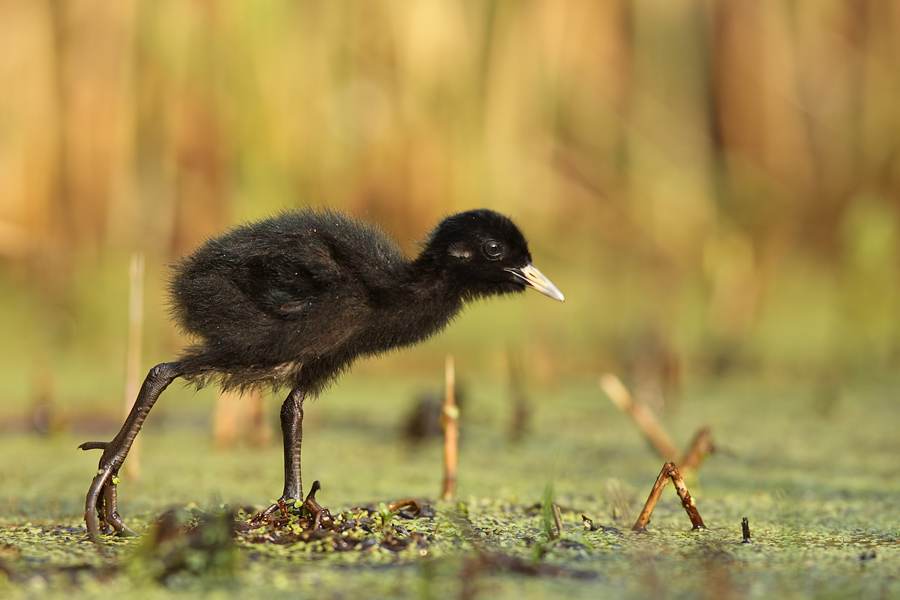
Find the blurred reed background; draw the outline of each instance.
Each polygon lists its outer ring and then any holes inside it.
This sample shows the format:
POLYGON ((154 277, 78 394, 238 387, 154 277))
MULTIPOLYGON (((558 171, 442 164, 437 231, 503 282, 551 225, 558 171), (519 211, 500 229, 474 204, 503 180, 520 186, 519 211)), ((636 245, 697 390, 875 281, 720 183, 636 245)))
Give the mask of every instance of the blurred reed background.
POLYGON ((147 255, 147 309, 143 369, 170 357, 183 343, 164 313, 165 264, 230 224, 300 205, 331 205, 381 222, 408 252, 441 215, 483 205, 512 215, 529 234, 536 263, 568 296, 563 306, 539 298, 499 301, 470 310, 442 340, 378 368, 400 374, 412 365, 433 363, 438 377, 446 350, 471 357, 470 370, 501 368, 509 346, 539 381, 594 377, 607 368, 634 378, 645 368, 667 380, 742 372, 783 372, 835 378, 850 373, 886 373, 898 365, 898 207, 900 196, 900 4, 892 0, 818 0, 811 2, 707 0, 378 1, 0 0, 0 243, 1 395, 7 407, 44 398, 116 398, 125 372, 129 258, 137 250, 147 255))

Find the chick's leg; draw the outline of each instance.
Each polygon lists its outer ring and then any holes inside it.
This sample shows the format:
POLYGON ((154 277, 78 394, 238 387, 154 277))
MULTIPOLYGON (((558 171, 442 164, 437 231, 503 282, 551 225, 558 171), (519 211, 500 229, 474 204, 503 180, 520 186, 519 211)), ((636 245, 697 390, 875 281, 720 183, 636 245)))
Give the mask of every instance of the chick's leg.
POLYGON ((150 370, 143 384, 137 399, 118 434, 109 442, 85 442, 78 447, 83 450, 102 449, 103 453, 99 463, 98 469, 87 494, 85 508, 85 520, 90 539, 97 545, 102 547, 100 539, 100 523, 111 526, 118 534, 134 534, 124 523, 118 513, 117 506, 117 493, 118 473, 146 417, 160 395, 174 379, 183 374, 179 362, 160 364, 150 370))

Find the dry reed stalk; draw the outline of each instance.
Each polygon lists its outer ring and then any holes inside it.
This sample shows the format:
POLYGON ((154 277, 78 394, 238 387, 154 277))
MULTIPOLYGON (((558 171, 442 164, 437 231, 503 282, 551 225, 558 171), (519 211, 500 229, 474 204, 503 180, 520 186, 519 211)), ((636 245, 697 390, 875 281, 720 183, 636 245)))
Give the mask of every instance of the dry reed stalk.
POLYGON ((612 374, 604 374, 600 380, 600 386, 619 409, 630 416, 664 460, 673 461, 680 455, 677 448, 662 428, 653 413, 643 404, 634 400, 619 378, 612 374))
POLYGON ((674 485, 683 507, 690 518, 693 529, 704 529, 706 528, 696 508, 696 504, 693 498, 690 494, 677 467, 672 463, 669 475, 674 485))
POLYGON ((706 528, 696 508, 695 501, 688 492, 677 466, 672 462, 666 462, 663 467, 658 477, 638 518, 632 528, 633 531, 644 532, 663 489, 671 478, 682 504, 691 521, 694 530, 706 528))
POLYGON ((707 426, 698 431, 688 450, 685 454, 683 458, 678 461, 679 468, 682 472, 686 472, 698 469, 706 455, 715 451, 715 447, 711 440, 711 429, 707 426))
MULTIPOLYGON (((143 252, 134 252, 131 257, 129 273, 129 302, 126 359, 126 375, 124 397, 124 413, 127 418, 138 395, 141 382, 140 371, 144 314, 143 298, 144 294, 145 260, 143 252)), ((126 477, 133 481, 138 479, 140 475, 140 439, 135 439, 129 457, 128 465, 123 465, 126 477)))
POLYGON ((454 363, 452 355, 447 355, 445 363, 445 399, 443 409, 442 421, 445 441, 444 446, 444 477, 442 491, 442 499, 449 500, 456 497, 458 456, 458 441, 459 435, 458 426, 459 410, 455 401, 455 378, 454 363))
POLYGON ((666 463, 663 467, 657 479, 652 488, 647 500, 632 529, 634 531, 646 531, 646 527, 649 523, 651 514, 657 503, 664 487, 666 486, 669 480, 669 470, 671 463, 666 463))
POLYGON ((563 528, 559 506, 555 503, 552 503, 551 506, 552 513, 556 527, 557 531, 555 536, 550 539, 557 539, 562 537, 563 528))

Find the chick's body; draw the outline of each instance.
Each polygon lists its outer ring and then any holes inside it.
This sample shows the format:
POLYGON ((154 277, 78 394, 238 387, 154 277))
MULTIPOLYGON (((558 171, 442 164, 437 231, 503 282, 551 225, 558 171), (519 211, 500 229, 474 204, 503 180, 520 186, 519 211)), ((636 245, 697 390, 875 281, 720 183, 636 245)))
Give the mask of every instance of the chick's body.
POLYGON ((188 378, 202 384, 218 378, 225 387, 301 385, 308 391, 316 391, 360 355, 372 354, 419 341, 436 332, 457 312, 462 301, 444 285, 415 281, 410 262, 391 239, 375 226, 332 211, 303 211, 290 212, 255 224, 243 226, 206 243, 176 266, 171 288, 173 311, 179 324, 195 341, 180 357, 188 378), (426 300, 431 310, 420 310, 426 300))

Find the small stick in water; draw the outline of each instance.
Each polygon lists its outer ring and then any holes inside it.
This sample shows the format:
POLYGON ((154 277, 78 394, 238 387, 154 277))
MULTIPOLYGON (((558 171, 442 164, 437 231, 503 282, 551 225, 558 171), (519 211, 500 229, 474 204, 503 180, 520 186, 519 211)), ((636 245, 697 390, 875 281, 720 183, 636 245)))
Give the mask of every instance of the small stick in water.
POLYGON ((694 530, 702 529, 706 528, 696 508, 696 504, 693 498, 688 491, 679 471, 673 463, 670 472, 670 477, 675 487, 682 504, 690 519, 694 530))
POLYGON ((681 500, 682 505, 686 511, 691 521, 694 530, 706 528, 696 508, 695 502, 689 493, 678 469, 673 462, 667 462, 663 467, 637 520, 631 530, 638 532, 646 532, 646 526, 650 521, 650 517, 666 484, 671 479, 681 500))
POLYGON ((556 503, 552 503, 551 506, 552 512, 557 530, 557 533, 554 539, 562 537, 563 529, 559 507, 556 503))
POLYGON ((663 467, 656 481, 653 486, 646 502, 637 520, 632 528, 633 531, 640 532, 646 532, 646 527, 649 523, 651 514, 657 503, 664 487, 666 486, 669 480, 669 471, 671 463, 666 463, 663 467))

